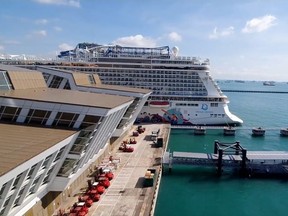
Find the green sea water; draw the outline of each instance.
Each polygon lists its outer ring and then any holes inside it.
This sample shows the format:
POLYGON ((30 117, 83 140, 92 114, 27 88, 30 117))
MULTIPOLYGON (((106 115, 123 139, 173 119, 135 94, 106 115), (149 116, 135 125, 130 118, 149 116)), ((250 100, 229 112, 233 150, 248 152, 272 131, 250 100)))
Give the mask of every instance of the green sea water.
MULTIPOLYGON (((217 177, 215 169, 213 168, 190 167, 184 166, 173 166, 172 173, 164 172, 161 181, 155 212, 155 216, 172 216, 182 215, 205 216, 253 216, 283 216, 288 214, 288 177, 278 178, 272 177, 258 178, 260 177, 242 178, 235 174, 225 171, 221 177, 217 177)), ((215 139, 224 142, 231 142, 240 141, 241 145, 248 150, 269 151, 288 151, 288 137, 280 137, 280 128, 288 128, 288 94, 268 93, 235 93, 231 92, 226 94, 230 100, 229 108, 231 112, 243 119, 244 124, 237 129, 235 137, 230 137, 224 136, 222 130, 207 130, 206 136, 194 136, 193 131, 176 129, 171 131, 168 147, 170 151, 203 152, 212 153, 215 139), (266 127, 266 133, 264 137, 255 137, 251 136, 251 127, 266 127)), ((261 82, 253 82, 237 83, 220 83, 221 89, 234 89, 276 91, 288 91, 288 84, 284 83, 277 83, 276 86, 263 86, 261 82)))

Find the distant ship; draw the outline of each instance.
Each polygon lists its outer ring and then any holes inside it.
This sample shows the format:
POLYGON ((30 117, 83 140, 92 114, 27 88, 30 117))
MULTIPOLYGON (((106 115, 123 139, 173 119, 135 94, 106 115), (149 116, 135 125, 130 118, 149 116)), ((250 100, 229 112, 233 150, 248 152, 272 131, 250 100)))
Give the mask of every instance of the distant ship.
POLYGON ((274 86, 277 84, 273 81, 265 81, 264 80, 263 85, 268 86, 274 86))
POLYGON ((74 62, 74 64, 64 63, 66 64, 58 68, 96 73, 100 76, 102 83, 107 84, 151 89, 153 92, 144 106, 136 121, 137 123, 148 122, 163 122, 180 125, 238 125, 244 122, 239 118, 230 112, 228 106, 229 101, 212 78, 209 71, 210 67, 209 59, 202 60, 196 57, 184 57, 178 56, 179 49, 176 46, 171 49, 167 46, 151 48, 143 47, 125 47, 117 45, 106 45, 104 46, 95 44, 81 43, 75 49, 61 52, 58 56, 61 61, 74 62), (96 63, 93 67, 82 66, 83 62, 96 63), (75 62, 82 63, 75 66, 75 62))

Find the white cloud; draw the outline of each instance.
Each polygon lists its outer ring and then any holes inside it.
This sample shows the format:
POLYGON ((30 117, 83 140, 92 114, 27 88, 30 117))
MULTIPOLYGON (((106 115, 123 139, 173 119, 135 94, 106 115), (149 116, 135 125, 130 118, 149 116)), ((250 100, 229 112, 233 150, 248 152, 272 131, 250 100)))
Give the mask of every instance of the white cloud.
POLYGON ((275 25, 275 23, 276 17, 275 17, 271 15, 267 15, 265 16, 256 18, 250 19, 252 20, 247 21, 245 26, 242 30, 243 33, 250 33, 257 32, 261 32, 268 29, 274 25, 275 25))
POLYGON ((113 43, 114 44, 125 46, 129 46, 144 47, 152 47, 156 46, 156 42, 152 39, 147 37, 143 37, 142 35, 136 35, 134 36, 129 36, 116 39, 113 43))
POLYGON ((55 26, 54 29, 56 31, 62 31, 62 28, 58 26, 55 26))
POLYGON ((209 35, 209 38, 212 39, 216 39, 221 37, 225 37, 233 34, 234 32, 234 28, 235 27, 231 26, 230 27, 220 30, 219 31, 217 27, 214 28, 213 33, 209 35))
POLYGON ((36 20, 35 23, 38 24, 44 25, 48 23, 48 20, 46 19, 38 19, 40 20, 36 20))
POLYGON ((4 50, 4 46, 1 46, 0 44, 0 51, 3 51, 4 50))
POLYGON ((74 49, 74 47, 66 43, 61 43, 63 44, 58 45, 58 48, 62 51, 70 50, 74 49))
POLYGON ((32 33, 36 36, 44 37, 47 36, 47 32, 44 30, 38 30, 40 31, 35 31, 32 33))
POLYGON ((182 40, 182 36, 176 32, 173 32, 169 33, 168 37, 171 41, 178 42, 182 40))
POLYGON ((78 7, 79 9, 80 5, 80 0, 33 0, 36 2, 43 4, 48 4, 61 5, 65 5, 67 6, 78 7))

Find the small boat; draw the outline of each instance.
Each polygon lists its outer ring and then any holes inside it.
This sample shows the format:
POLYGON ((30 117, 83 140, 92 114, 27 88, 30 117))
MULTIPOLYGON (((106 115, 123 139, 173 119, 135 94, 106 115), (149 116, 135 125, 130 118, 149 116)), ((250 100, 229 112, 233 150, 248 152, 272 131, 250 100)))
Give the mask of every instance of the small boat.
POLYGON ((194 135, 205 135, 206 133, 206 128, 199 126, 197 126, 194 130, 194 135))
POLYGON ((234 128, 230 126, 228 127, 224 127, 224 128, 223 132, 225 136, 234 136, 235 134, 235 130, 236 132, 235 128, 234 128))
POLYGON ((263 85, 268 86, 275 86, 276 83, 273 81, 265 81, 264 80, 263 85))
POLYGON ((282 128, 280 131, 280 135, 283 136, 288 136, 288 128, 282 128))
POLYGON ((253 128, 252 131, 252 135, 255 136, 264 136, 265 132, 265 129, 264 129, 260 127, 256 128, 253 128))

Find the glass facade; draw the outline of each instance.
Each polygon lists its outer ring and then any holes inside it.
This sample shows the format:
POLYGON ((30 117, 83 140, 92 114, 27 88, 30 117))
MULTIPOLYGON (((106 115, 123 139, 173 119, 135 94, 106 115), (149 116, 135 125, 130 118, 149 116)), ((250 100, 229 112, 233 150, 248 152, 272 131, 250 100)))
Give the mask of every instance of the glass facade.
POLYGON ((12 85, 10 80, 6 71, 0 71, 0 90, 7 90, 12 89, 12 85))

